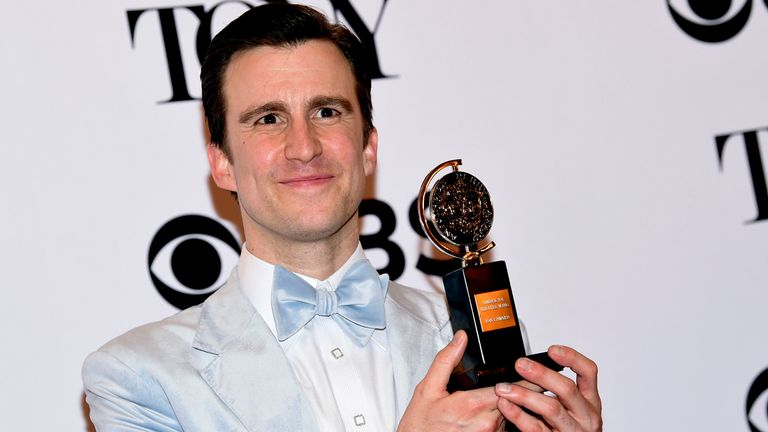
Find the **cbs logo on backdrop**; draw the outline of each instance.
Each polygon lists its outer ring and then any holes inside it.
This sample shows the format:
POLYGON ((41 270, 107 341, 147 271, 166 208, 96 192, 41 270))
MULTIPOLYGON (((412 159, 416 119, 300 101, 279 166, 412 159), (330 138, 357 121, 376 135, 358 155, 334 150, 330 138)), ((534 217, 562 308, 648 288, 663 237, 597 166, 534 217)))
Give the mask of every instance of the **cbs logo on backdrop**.
MULTIPOLYGON (((751 13, 753 4, 759 0, 666 0, 671 15, 678 27, 691 37, 703 42, 714 43, 723 42, 732 38, 742 31, 746 26, 751 13)), ((764 0, 764 1, 768 8, 768 0, 764 0)))
POLYGON ((768 432, 768 369, 764 369, 753 381, 747 394, 746 405, 746 415, 749 428, 751 432, 768 432))
POLYGON ((150 244, 148 254, 148 266, 151 279, 158 292, 166 301, 179 309, 183 309, 198 304, 224 284, 231 268, 236 264, 240 250, 239 243, 229 229, 216 220, 201 215, 183 215, 175 218, 165 223, 156 233, 150 244))

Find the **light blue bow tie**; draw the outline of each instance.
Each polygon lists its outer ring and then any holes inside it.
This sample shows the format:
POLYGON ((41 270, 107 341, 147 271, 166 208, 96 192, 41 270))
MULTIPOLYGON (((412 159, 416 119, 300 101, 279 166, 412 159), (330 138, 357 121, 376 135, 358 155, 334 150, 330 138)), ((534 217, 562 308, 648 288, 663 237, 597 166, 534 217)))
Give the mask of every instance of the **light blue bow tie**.
POLYGON ((283 342, 303 327, 317 315, 332 317, 351 338, 360 346, 365 346, 375 330, 385 328, 384 299, 388 284, 388 276, 384 274, 380 277, 368 260, 364 259, 356 262, 348 269, 336 290, 332 291, 320 288, 316 289, 295 274, 278 265, 275 266, 272 296, 272 308, 276 325, 278 339, 283 342))

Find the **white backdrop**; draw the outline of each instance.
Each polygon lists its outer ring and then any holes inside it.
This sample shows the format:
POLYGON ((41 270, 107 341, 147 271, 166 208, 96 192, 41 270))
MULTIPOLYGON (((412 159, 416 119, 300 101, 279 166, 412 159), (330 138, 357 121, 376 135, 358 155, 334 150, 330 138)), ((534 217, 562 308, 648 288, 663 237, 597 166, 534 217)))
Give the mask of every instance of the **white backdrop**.
MULTIPOLYGON (((768 6, 761 0, 711 1, 728 12, 709 21, 684 1, 448 1, 352 1, 374 35, 381 69, 390 78, 374 80, 374 119, 380 133, 379 167, 372 196, 394 210, 396 229, 390 238, 406 256, 401 282, 431 290, 440 282, 416 269, 417 257, 429 249, 408 223, 408 209, 426 172, 442 161, 457 158, 489 187, 496 209, 494 258, 507 260, 519 310, 537 352, 556 342, 575 346, 599 362, 606 431, 681 430, 748 431, 746 396, 756 377, 768 367, 765 306, 768 302, 768 221, 755 221, 760 203, 742 135, 730 137, 719 160, 715 136, 757 129, 765 164, 768 139, 768 6), (673 20, 670 8, 718 33, 742 7, 752 7, 748 22, 735 36, 713 44, 693 39, 673 20)), ((0 395, 3 430, 86 430, 79 368, 86 354, 131 327, 172 314, 178 309, 162 298, 150 277, 148 247, 161 226, 178 216, 194 214, 217 220, 237 236, 230 198, 210 189, 200 101, 162 103, 172 94, 158 8, 172 8, 190 95, 199 97, 199 63, 194 51, 199 20, 185 6, 215 7, 212 1, 132 0, 62 2, 45 0, 5 4, 0 20, 3 152, 0 254, 5 295, 0 319, 4 372, 0 395), (127 10, 150 9, 138 18, 131 38, 127 10)), ((752 427, 768 432, 767 385, 758 383, 759 400, 752 406, 752 427)), ((212 24, 215 30, 245 9, 231 1, 217 8, 212 24)), ((374 234, 382 225, 375 216, 367 216, 363 233, 374 234)), ((223 267, 230 268, 237 255, 221 248, 223 267)), ((388 262, 386 253, 368 251, 379 268, 388 262)), ((331 0, 310 2, 332 14, 331 0)), ((174 272, 153 267, 166 280, 174 272)))

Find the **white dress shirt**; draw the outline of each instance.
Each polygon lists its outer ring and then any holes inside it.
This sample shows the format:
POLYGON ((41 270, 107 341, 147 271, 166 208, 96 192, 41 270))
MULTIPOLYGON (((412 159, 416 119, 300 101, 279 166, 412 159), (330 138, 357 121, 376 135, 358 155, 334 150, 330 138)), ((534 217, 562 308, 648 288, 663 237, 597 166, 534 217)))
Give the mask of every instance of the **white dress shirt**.
MULTIPOLYGON (((387 341, 386 330, 375 330, 371 339, 365 347, 360 347, 352 341, 331 317, 316 316, 294 335, 280 343, 299 383, 314 413, 320 431, 361 431, 381 432, 394 430, 396 413, 393 369, 387 341)), ((271 296, 274 273, 274 266, 252 255, 244 246, 238 263, 238 274, 243 291, 266 322, 272 333, 277 335, 271 303, 271 296)), ((329 290, 335 290, 348 268, 357 261, 366 257, 359 243, 357 249, 342 267, 324 281, 297 274, 315 288, 323 287, 329 290)))

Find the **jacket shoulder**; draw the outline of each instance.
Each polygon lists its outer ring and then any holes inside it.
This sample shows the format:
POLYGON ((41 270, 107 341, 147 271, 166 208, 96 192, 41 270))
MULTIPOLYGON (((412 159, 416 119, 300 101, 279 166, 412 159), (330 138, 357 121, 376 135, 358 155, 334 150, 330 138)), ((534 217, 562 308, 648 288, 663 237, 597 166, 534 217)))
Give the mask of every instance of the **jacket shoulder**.
POLYGON ((443 293, 432 291, 428 291, 410 287, 394 282, 390 281, 388 293, 387 297, 392 306, 414 318, 438 330, 446 326, 449 320, 446 298, 443 293))
POLYGON ((168 353, 183 351, 190 348, 197 329, 202 306, 198 305, 181 311, 162 320, 142 325, 128 331, 104 344, 98 351, 105 352, 120 359, 127 364, 132 363, 132 359, 142 358, 146 360, 161 357, 166 361, 168 353))

